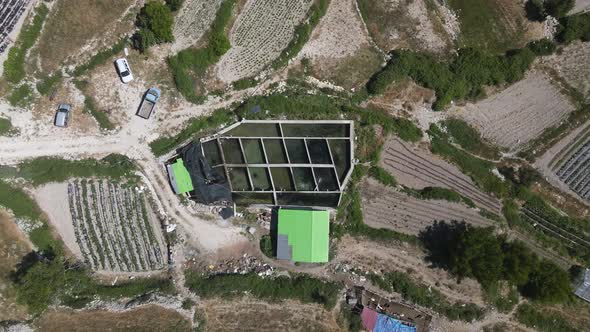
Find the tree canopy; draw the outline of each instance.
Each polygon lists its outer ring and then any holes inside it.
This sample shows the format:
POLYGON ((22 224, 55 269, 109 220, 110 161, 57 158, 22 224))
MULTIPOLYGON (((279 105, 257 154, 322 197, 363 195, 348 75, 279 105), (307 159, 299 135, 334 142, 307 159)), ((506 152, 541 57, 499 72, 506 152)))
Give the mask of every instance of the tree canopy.
POLYGON ((146 4, 140 11, 137 18, 137 26, 139 27, 139 31, 133 37, 135 47, 142 51, 146 50, 151 46, 155 44, 170 42, 174 41, 174 37, 172 29, 174 21, 170 7, 160 2, 152 1, 146 4))

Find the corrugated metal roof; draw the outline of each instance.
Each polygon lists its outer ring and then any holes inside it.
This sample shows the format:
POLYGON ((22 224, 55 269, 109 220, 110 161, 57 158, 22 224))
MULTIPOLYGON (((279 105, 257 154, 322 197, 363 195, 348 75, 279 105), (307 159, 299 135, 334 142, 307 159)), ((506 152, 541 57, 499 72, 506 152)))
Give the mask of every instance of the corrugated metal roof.
MULTIPOLYGON (((287 243, 291 250, 291 260, 295 262, 299 262, 320 263, 328 261, 329 243, 329 212, 320 210, 280 209, 278 213, 278 238, 282 235, 287 237, 287 243)), ((284 241, 278 241, 277 246, 277 253, 285 253, 284 241)))
POLYGON ((590 269, 586 269, 583 278, 578 286, 575 291, 575 295, 589 302, 590 302, 590 269))

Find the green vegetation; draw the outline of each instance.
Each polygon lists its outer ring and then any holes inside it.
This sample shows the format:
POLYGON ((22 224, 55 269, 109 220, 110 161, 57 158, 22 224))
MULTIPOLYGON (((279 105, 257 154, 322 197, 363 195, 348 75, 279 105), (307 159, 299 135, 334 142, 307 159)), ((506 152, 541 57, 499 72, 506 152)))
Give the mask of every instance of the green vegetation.
POLYGON ((291 58, 298 54, 309 39, 313 30, 327 11, 329 3, 329 0, 315 0, 313 3, 308 12, 308 19, 295 28, 294 35, 288 46, 284 49, 278 58, 274 60, 271 66, 276 69, 286 66, 291 58))
POLYGON ((557 38, 560 42, 566 43, 566 44, 578 39, 584 41, 590 41, 590 13, 583 13, 570 16, 566 17, 560 20, 561 25, 562 27, 558 33, 557 38))
POLYGON ((260 239, 260 243, 259 241, 260 248, 263 254, 270 258, 271 258, 275 257, 272 242, 271 236, 267 234, 264 234, 260 239))
POLYGON ((273 278, 262 278, 254 274, 248 274, 242 275, 238 274, 205 276, 189 270, 186 274, 186 281, 187 287, 198 295, 206 298, 217 297, 225 298, 242 296, 247 292, 257 298, 265 299, 273 301, 277 301, 285 299, 293 299, 298 300, 304 303, 316 303, 321 304, 327 309, 331 309, 335 306, 341 287, 340 285, 332 282, 328 282, 305 275, 297 275, 293 277, 281 276, 273 278))
POLYGON ((37 91, 42 95, 46 96, 50 94, 55 87, 60 83, 63 77, 62 77, 62 72, 58 71, 51 75, 46 75, 42 77, 40 81, 36 84, 37 91))
POLYGON ((515 286, 507 285, 507 292, 504 296, 502 293, 500 282, 491 286, 485 290, 485 295, 486 301, 492 305, 495 309, 502 313, 507 313, 511 312, 515 305, 517 305, 519 301, 519 297, 518 290, 515 286))
POLYGON ((531 50, 535 55, 540 56, 544 56, 553 54, 557 48, 557 46, 555 42, 549 39, 545 38, 544 39, 536 40, 531 42, 527 44, 527 48, 531 50))
POLYGON ((14 129, 10 120, 5 118, 0 118, 0 136, 10 135, 10 134, 14 132, 14 129))
POLYGON ((463 320, 469 322, 483 318, 484 314, 484 310, 473 303, 463 304, 460 303, 452 304, 436 289, 431 289, 425 285, 419 284, 415 282, 405 273, 395 271, 393 272, 388 272, 381 276, 374 274, 369 274, 368 279, 381 289, 390 292, 396 292, 401 294, 404 300, 409 301, 415 304, 429 308, 443 315, 452 320, 463 320))
POLYGON ((374 178, 381 183, 387 186, 394 187, 398 184, 394 176, 392 175, 384 169, 378 166, 371 166, 369 169, 369 175, 374 178))
POLYGON ((236 90, 242 90, 254 87, 258 84, 257 80, 253 77, 247 77, 233 82, 233 88, 236 90))
POLYGON ((176 86, 179 92, 188 100, 195 103, 203 102, 204 96, 200 95, 195 92, 196 86, 196 77, 202 76, 208 67, 216 63, 220 58, 231 46, 229 40, 226 35, 226 28, 232 17, 233 10, 236 0, 225 0, 221 5, 212 24, 211 29, 207 35, 208 41, 208 46, 200 49, 190 48, 181 51, 177 54, 168 58, 168 63, 173 75, 176 86))
POLYGON ((500 157, 499 151, 497 147, 492 145, 487 142, 484 142, 477 130, 462 120, 456 118, 452 118, 443 122, 443 126, 445 127, 447 132, 452 138, 452 142, 457 144, 470 153, 489 159, 496 159, 500 157))
POLYGON ((34 200, 29 197, 25 192, 5 182, 0 181, 0 205, 12 211, 15 217, 33 220, 42 220, 42 213, 43 213, 34 200))
POLYGON ((529 19, 539 21, 543 21, 548 15, 557 18, 561 18, 567 15, 569 11, 573 8, 575 4, 575 0, 530 0, 526 5, 527 15, 529 19))
POLYGON ((420 234, 420 239, 429 253, 428 259, 436 266, 447 269, 457 277, 459 281, 463 278, 468 277, 476 278, 487 291, 494 288, 502 280, 506 280, 512 285, 517 286, 523 295, 542 302, 563 302, 569 299, 571 290, 568 273, 547 260, 541 260, 522 243, 518 241, 508 242, 505 237, 495 237, 493 228, 478 228, 464 223, 456 223, 436 222, 420 234))
POLYGON ((428 132, 431 136, 431 148, 432 152, 441 156, 458 166, 464 173, 468 175, 482 188, 488 192, 494 193, 499 197, 506 197, 511 189, 510 184, 503 181, 492 173, 492 169, 496 166, 493 163, 476 157, 464 151, 459 149, 449 142, 449 137, 434 124, 430 128, 428 132))
POLYGON ((448 4, 453 11, 457 14, 461 28, 460 43, 462 47, 472 47, 481 49, 491 53, 501 53, 516 48, 519 44, 525 32, 523 26, 518 24, 512 17, 505 17, 508 15, 516 15, 517 13, 506 14, 504 6, 500 1, 480 0, 449 0, 448 4))
POLYGON ((121 52, 127 46, 129 42, 127 38, 122 38, 114 45, 110 48, 102 50, 90 58, 87 62, 76 67, 72 72, 73 76, 79 77, 103 64, 115 55, 121 52))
POLYGON ((437 187, 426 187, 420 190, 405 187, 404 192, 409 195, 420 199, 429 200, 444 200, 457 203, 463 203, 472 208, 475 208, 476 206, 472 200, 460 194, 453 190, 447 188, 437 187))
POLYGON ((90 159, 85 159, 72 161, 53 157, 43 157, 30 160, 24 162, 19 165, 19 169, 18 176, 24 178, 29 181, 34 185, 40 185, 51 182, 62 182, 74 177, 90 177, 94 176, 103 177, 107 177, 115 179, 130 178, 134 178, 133 173, 136 169, 132 161, 123 155, 112 154, 100 160, 90 159))
POLYGON ((516 315, 517 320, 527 326, 543 332, 574 332, 578 330, 571 326, 566 319, 558 315, 539 311, 534 306, 524 303, 517 308, 516 315))
POLYGON ((443 110, 452 100, 463 100, 469 98, 473 99, 484 95, 483 85, 498 85, 504 83, 511 83, 520 80, 536 56, 532 51, 526 48, 512 51, 500 56, 490 55, 480 50, 469 48, 459 50, 458 55, 449 63, 440 62, 430 55, 406 50, 396 50, 392 52, 392 58, 384 68, 372 77, 367 86, 369 93, 374 94, 382 94, 391 83, 409 77, 424 87, 435 90, 437 99, 433 106, 434 110, 443 110))
POLYGON ((165 0, 166 5, 169 7, 172 12, 178 11, 181 8, 184 1, 185 0, 165 0))
POLYGON ((338 322, 340 327, 345 331, 352 332, 359 332, 363 331, 361 315, 353 313, 351 309, 345 302, 340 305, 340 310, 338 318, 338 322))
POLYGON ((31 23, 23 27, 15 44, 9 51, 6 61, 4 63, 4 70, 3 74, 7 81, 15 84, 20 82, 24 79, 26 75, 24 67, 26 54, 29 49, 33 46, 40 34, 44 22, 50 10, 42 3, 35 11, 35 15, 31 23))
POLYGON ((85 111, 91 114, 98 123, 100 128, 103 130, 111 130, 115 128, 115 127, 109 119, 106 113, 97 109, 94 99, 90 96, 86 96, 84 102, 85 111))
POLYGON ((134 46, 142 52, 144 52, 151 46, 155 44, 165 43, 174 41, 174 36, 172 31, 174 19, 170 8, 163 3, 156 1, 150 1, 143 6, 137 17, 137 23, 139 30, 133 37, 134 46))
POLYGON ((7 98, 8 102, 13 106, 24 108, 28 106, 32 103, 33 99, 33 92, 30 86, 25 83, 12 90, 11 94, 7 98))

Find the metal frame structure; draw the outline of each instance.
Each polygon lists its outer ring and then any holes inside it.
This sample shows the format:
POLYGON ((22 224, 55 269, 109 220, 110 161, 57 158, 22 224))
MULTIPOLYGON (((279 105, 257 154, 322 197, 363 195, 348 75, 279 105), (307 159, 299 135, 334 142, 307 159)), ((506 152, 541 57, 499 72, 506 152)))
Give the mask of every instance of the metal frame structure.
MULTIPOLYGON (((227 127, 213 135, 200 139, 200 143, 203 144, 215 141, 221 158, 221 164, 211 165, 213 167, 223 167, 226 176, 229 181, 231 192, 235 194, 246 193, 255 193, 272 194, 274 205, 282 205, 277 198, 277 194, 339 194, 338 203, 339 205, 344 190, 350 179, 354 166, 354 143, 355 139, 354 128, 354 121, 349 120, 247 120, 243 120, 227 127), (330 137, 284 136, 283 124, 319 125, 326 124, 326 125, 343 124, 348 126, 349 130, 348 136, 338 137, 330 137), (279 136, 236 136, 228 135, 232 130, 244 124, 276 124, 279 129, 279 136), (349 167, 343 179, 339 178, 330 142, 332 140, 347 140, 349 144, 350 154, 348 162, 349 167), (328 150, 330 163, 314 164, 309 149, 309 140, 325 140, 328 150), (289 152, 286 141, 291 139, 302 140, 304 144, 309 163, 291 163, 289 152), (297 190, 296 178, 293 172, 294 168, 309 168, 313 178, 314 191, 303 191, 297 190), (243 140, 259 140, 265 163, 248 163, 243 140), (295 190, 279 190, 276 185, 271 172, 272 168, 288 168, 293 185, 295 190), (243 163, 227 163, 222 139, 237 139, 243 163), (280 140, 287 163, 270 163, 265 140, 280 140), (330 168, 335 176, 337 186, 337 190, 319 190, 320 185, 316 169, 330 168), (249 168, 262 168, 266 170, 272 188, 268 190, 256 190, 249 168), (230 173, 231 168, 245 168, 247 175, 247 179, 250 190, 234 190, 232 183, 230 173)), ((203 157, 207 157, 203 148, 203 157)))

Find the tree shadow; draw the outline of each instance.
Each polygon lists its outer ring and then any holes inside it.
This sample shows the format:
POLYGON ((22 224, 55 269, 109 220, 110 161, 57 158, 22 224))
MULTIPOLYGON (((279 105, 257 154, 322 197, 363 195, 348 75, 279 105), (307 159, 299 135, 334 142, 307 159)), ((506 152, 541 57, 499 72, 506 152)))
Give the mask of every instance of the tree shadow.
POLYGON ((448 269, 450 265, 451 253, 451 247, 457 241, 460 234, 464 233, 467 228, 467 224, 463 221, 452 221, 448 223, 445 221, 435 221, 433 225, 429 226, 418 235, 419 238, 428 252, 426 259, 429 262, 435 267, 448 269))

